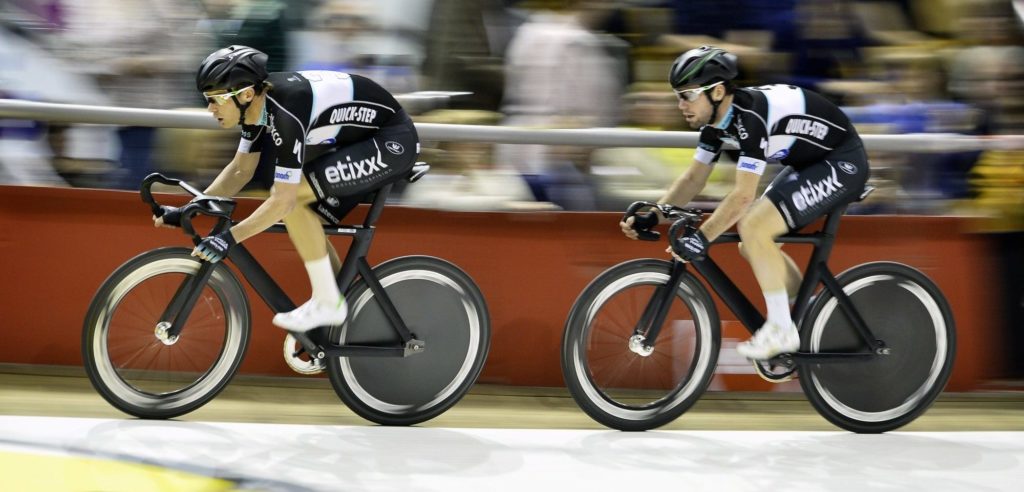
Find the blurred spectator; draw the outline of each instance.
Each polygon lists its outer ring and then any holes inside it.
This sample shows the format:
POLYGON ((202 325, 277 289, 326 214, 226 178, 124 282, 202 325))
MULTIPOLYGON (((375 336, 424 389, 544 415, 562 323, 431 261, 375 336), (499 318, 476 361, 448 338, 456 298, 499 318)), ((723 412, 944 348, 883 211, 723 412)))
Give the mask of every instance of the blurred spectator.
POLYGON ((504 80, 502 57, 515 29, 522 20, 517 18, 510 9, 505 8, 506 0, 434 0, 430 24, 431 35, 427 36, 425 54, 422 70, 425 89, 443 91, 469 91, 472 95, 454 100, 455 107, 498 111, 501 102, 504 80))
POLYGON ((422 43, 420 38, 427 30, 429 2, 412 2, 405 0, 326 0, 310 15, 308 31, 291 33, 292 51, 296 57, 295 70, 327 69, 359 74, 371 78, 393 93, 398 94, 414 91, 419 87, 415 70, 421 57, 422 43))
POLYGON ((373 27, 368 4, 360 0, 327 0, 311 12, 308 31, 293 34, 296 70, 336 70, 346 72, 358 72, 371 65, 371 49, 362 36, 373 27))
MULTIPOLYGON (((624 61, 613 54, 625 43, 610 36, 592 32, 591 26, 600 24, 609 11, 586 0, 565 0, 566 9, 558 12, 544 11, 535 13, 516 31, 506 54, 503 111, 506 115, 503 124, 513 126, 560 128, 610 127, 617 123, 627 69, 624 61)), ((577 178, 580 174, 579 163, 586 162, 586 151, 562 149, 557 151, 536 145, 499 145, 496 151, 499 165, 518 170, 527 178, 538 200, 547 199, 545 188, 577 178)), ((577 180, 572 186, 589 186, 584 180, 577 180)))
POLYGON ((788 82, 822 91, 818 84, 824 79, 845 79, 858 76, 857 72, 861 59, 860 49, 866 42, 862 25, 853 14, 852 2, 845 0, 797 0, 795 8, 795 23, 794 36, 786 42, 780 43, 780 49, 793 52, 792 74, 788 82))
POLYGON ((953 59, 949 83, 951 93, 959 99, 984 110, 986 115, 982 130, 988 133, 1018 133, 1024 130, 1024 85, 1021 78, 1024 73, 1024 46, 973 46, 960 51, 953 59))
MULTIPOLYGON (((243 45, 253 47, 268 54, 267 68, 270 72, 289 70, 289 57, 287 41, 289 26, 284 16, 286 5, 283 1, 273 0, 201 0, 206 15, 199 23, 200 29, 211 33, 214 37, 212 45, 202 51, 233 45, 243 45)), ((197 68, 200 60, 196 60, 194 64, 197 68)), ((305 9, 293 9, 301 12, 305 9)))
MULTIPOLYGON (((65 62, 47 51, 51 38, 60 32, 64 22, 59 5, 52 1, 34 0, 23 0, 0 5, 0 97, 48 102, 88 104, 105 104, 110 103, 90 78, 76 74, 73 64, 65 62)), ((0 125, 0 182, 24 185, 67 185, 65 178, 71 180, 72 184, 82 184, 71 177, 72 170, 63 166, 67 161, 77 165, 88 163, 93 167, 109 170, 109 152, 104 145, 104 132, 93 127, 78 127, 78 131, 64 131, 65 126, 20 120, 1 120, 0 125), (70 138, 88 133, 90 138, 70 138)))
MULTIPOLYGON (((416 182, 407 186, 402 195, 402 204, 416 207, 466 211, 533 210, 542 210, 555 208, 550 204, 536 202, 527 184, 519 174, 509 170, 495 169, 492 163, 492 144, 472 142, 441 142, 437 152, 424 147, 423 157, 432 167, 431 171, 416 182)), ((500 117, 498 113, 476 110, 437 110, 416 117, 417 123, 436 123, 490 125, 496 124, 500 117)))
MULTIPOLYGON (((63 0, 67 28, 54 45, 55 52, 63 58, 76 61, 76 68, 84 74, 92 76, 116 106, 159 109, 177 108, 195 102, 193 77, 197 58, 206 48, 196 30, 200 13, 189 0, 63 0)), ((136 189, 143 177, 152 170, 152 152, 157 129, 150 127, 124 127, 117 131, 120 148, 117 159, 120 169, 108 177, 110 186, 125 189, 136 189)))

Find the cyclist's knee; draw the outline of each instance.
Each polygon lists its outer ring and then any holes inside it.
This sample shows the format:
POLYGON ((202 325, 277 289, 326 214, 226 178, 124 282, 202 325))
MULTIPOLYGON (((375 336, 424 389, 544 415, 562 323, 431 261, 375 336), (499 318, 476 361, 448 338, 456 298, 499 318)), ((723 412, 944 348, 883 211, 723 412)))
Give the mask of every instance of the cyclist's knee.
POLYGON ((767 229, 762 226, 761 222, 751 214, 746 214, 737 224, 737 230, 741 239, 739 244, 740 252, 745 254, 745 251, 748 251, 751 243, 760 242, 769 239, 767 229))
POLYGON ((738 250, 742 257, 749 260, 748 252, 744 242, 740 241, 742 242, 737 243, 737 246, 738 250))

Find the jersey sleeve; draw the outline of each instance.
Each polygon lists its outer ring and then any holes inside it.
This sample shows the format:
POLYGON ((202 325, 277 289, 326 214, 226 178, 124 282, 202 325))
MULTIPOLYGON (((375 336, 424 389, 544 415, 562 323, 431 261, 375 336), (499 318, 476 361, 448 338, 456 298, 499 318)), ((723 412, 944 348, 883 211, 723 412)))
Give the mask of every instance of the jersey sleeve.
POLYGON ((274 178, 274 182, 299 183, 301 179, 301 170, 305 152, 305 133, 303 124, 291 113, 283 108, 268 113, 270 124, 268 128, 276 159, 274 178))
POLYGON ((262 137, 264 133, 265 127, 261 125, 243 125, 239 144, 237 150, 240 153, 258 153, 262 151, 262 137))
POLYGON ((737 126, 739 130, 737 136, 740 152, 737 162, 737 170, 762 175, 767 167, 765 152, 768 143, 766 131, 762 123, 750 121, 745 124, 742 121, 748 119, 746 114, 740 116, 740 122, 737 126))

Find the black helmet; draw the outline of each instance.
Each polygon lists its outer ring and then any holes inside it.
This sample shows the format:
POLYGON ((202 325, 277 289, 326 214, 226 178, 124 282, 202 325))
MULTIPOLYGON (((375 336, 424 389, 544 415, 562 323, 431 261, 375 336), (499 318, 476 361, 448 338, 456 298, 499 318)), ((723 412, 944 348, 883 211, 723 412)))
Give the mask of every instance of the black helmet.
POLYGON ((250 47, 238 45, 234 45, 221 49, 209 55, 201 64, 196 76, 196 87, 201 92, 206 92, 214 90, 232 90, 251 85, 257 85, 265 80, 268 75, 266 64, 268 57, 265 53, 250 47))
POLYGON ((687 51, 678 57, 672 65, 669 76, 669 82, 674 89, 689 85, 703 86, 719 81, 728 81, 733 79, 738 75, 737 60, 736 56, 722 49, 711 46, 704 46, 687 51))

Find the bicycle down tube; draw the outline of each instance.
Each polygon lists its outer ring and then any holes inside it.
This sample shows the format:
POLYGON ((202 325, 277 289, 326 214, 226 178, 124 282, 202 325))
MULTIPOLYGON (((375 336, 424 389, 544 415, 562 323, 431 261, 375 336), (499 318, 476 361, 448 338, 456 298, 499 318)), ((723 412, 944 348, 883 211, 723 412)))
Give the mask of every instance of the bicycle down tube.
MULTIPOLYGON (((819 283, 835 297, 841 310, 850 322, 867 350, 847 353, 808 353, 800 352, 788 355, 799 362, 808 363, 846 362, 855 359, 872 359, 885 351, 884 342, 877 340, 827 266, 827 262, 833 247, 836 229, 845 207, 828 215, 823 229, 813 233, 792 233, 781 236, 775 240, 779 243, 812 244, 814 248, 798 292, 795 305, 795 319, 799 320, 805 315, 815 288, 819 283)), ((765 322, 765 318, 710 256, 701 261, 689 263, 707 282, 746 329, 752 334, 765 322)), ((634 334, 645 335, 644 344, 648 349, 653 346, 675 293, 675 289, 688 263, 675 261, 668 283, 656 290, 644 312, 634 334)), ((722 234, 714 241, 715 245, 741 242, 739 235, 731 232, 722 234)))
MULTIPOLYGON (((355 280, 357 273, 365 280, 386 317, 401 339, 400 343, 345 345, 332 345, 323 339, 327 336, 319 329, 309 332, 290 332, 308 353, 317 358, 357 356, 366 357, 403 357, 422 350, 425 343, 415 339, 387 295, 366 259, 375 231, 374 224, 381 214, 387 196, 393 185, 384 185, 376 194, 362 225, 341 225, 325 227, 325 234, 351 236, 353 240, 344 258, 341 270, 337 277, 339 286, 343 290, 355 280)), ((237 244, 231 251, 228 257, 262 300, 276 313, 291 311, 296 306, 259 262, 243 244, 237 244)), ((203 262, 197 275, 186 280, 179 288, 162 319, 167 320, 172 313, 177 313, 168 334, 175 337, 179 334, 196 300, 214 268, 215 264, 203 262)), ((284 224, 274 224, 266 232, 287 232, 284 224)))

